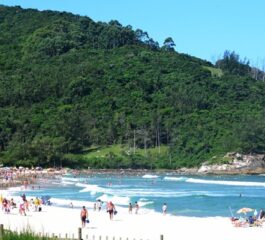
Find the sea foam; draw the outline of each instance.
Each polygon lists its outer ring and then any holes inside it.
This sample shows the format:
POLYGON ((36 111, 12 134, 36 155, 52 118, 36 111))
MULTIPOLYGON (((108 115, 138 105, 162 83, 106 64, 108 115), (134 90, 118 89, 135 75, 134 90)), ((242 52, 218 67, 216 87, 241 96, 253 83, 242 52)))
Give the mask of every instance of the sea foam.
POLYGON ((77 183, 76 186, 79 187, 84 187, 83 189, 78 192, 90 192, 91 195, 94 195, 100 192, 104 192, 104 188, 102 188, 97 185, 89 184, 77 183))
POLYGON ((261 187, 265 187, 265 183, 263 182, 248 182, 234 181, 230 181, 210 180, 198 179, 190 178, 185 181, 187 182, 193 183, 206 184, 212 184, 223 185, 240 186, 250 186, 261 187))
POLYGON ((222 185, 241 186, 250 186, 265 187, 265 183, 263 182, 255 182, 237 181, 229 181, 213 180, 209 180, 193 178, 181 177, 164 177, 164 180, 167 181, 185 182, 199 184, 211 184, 222 185))
POLYGON ((159 177, 160 176, 155 175, 145 174, 146 175, 142 176, 142 178, 151 179, 155 179, 159 177))
POLYGON ((185 177, 164 177, 164 180, 169 181, 185 181, 188 179, 185 177))
POLYGON ((130 201, 130 198, 129 197, 125 197, 114 195, 111 196, 107 194, 104 194, 97 198, 104 202, 108 202, 111 201, 115 204, 120 205, 128 205, 130 201))

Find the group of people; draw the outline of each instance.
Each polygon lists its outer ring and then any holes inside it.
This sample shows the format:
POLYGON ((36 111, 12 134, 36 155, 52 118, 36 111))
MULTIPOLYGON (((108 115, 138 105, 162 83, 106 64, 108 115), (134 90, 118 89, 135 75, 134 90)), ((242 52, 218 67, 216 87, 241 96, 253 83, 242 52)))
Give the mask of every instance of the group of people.
POLYGON ((93 207, 94 211, 101 211, 101 210, 103 203, 99 198, 94 204, 94 209, 93 207))
POLYGON ((232 222, 235 227, 253 226, 262 226, 263 222, 265 222, 265 212, 262 208, 259 212, 259 214, 255 209, 254 216, 251 215, 247 217, 244 217, 240 216, 239 218, 233 217, 231 219, 232 222))
POLYGON ((5 213, 10 213, 11 209, 12 209, 16 208, 16 204, 13 199, 12 197, 10 200, 6 198, 3 198, 1 195, 0 199, 0 203, 2 206, 2 211, 5 213))
POLYGON ((129 203, 129 214, 132 214, 133 210, 134 207, 135 210, 135 214, 138 214, 139 209, 139 205, 137 201, 136 200, 134 205, 133 207, 132 203, 129 203))
MULTIPOLYGON (((117 211, 115 206, 112 201, 110 201, 106 203, 106 208, 107 212, 109 215, 110 220, 113 220, 113 216, 117 214, 117 211)), ((89 222, 88 217, 88 211, 85 206, 83 206, 80 213, 81 223, 82 227, 85 227, 87 222, 89 222)), ((134 213, 137 214, 138 214, 139 210, 139 205, 137 201, 135 201, 134 205, 131 203, 129 203, 129 214, 132 214, 134 208, 134 213)), ((99 198, 94 204, 93 209, 95 211, 101 211, 103 203, 99 198)), ((162 211, 163 215, 166 215, 167 211, 167 205, 165 202, 162 207, 162 211)), ((72 204, 71 202, 70 206, 72 204)))
MULTIPOLYGON (((80 213, 81 223, 82 227, 84 228, 86 225, 86 223, 89 223, 88 215, 88 211, 85 206, 83 206, 80 213)), ((117 214, 117 210, 116 210, 115 206, 112 201, 108 201, 110 202, 107 202, 107 212, 109 215, 110 220, 113 220, 113 216, 117 214)), ((101 200, 97 200, 97 201, 94 205, 94 211, 99 210, 97 211, 101 211, 102 204, 103 204, 101 200)))
POLYGON ((33 211, 41 211, 42 200, 40 198, 36 197, 35 199, 27 200, 26 196, 24 193, 18 201, 18 204, 15 202, 13 198, 9 199, 6 198, 1 195, 0 198, 0 203, 2 207, 2 211, 7 214, 9 214, 14 209, 18 208, 18 211, 20 215, 24 215, 25 216, 27 215, 26 212, 33 211))

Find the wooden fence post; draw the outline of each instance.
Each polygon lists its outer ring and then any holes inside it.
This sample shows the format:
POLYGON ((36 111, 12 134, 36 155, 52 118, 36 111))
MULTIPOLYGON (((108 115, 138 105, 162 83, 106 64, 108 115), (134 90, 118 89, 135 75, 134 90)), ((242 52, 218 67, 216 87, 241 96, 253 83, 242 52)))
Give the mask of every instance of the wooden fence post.
POLYGON ((78 240, 82 240, 82 229, 80 228, 78 228, 78 240))
POLYGON ((3 240, 4 232, 4 228, 3 224, 0 224, 0 240, 3 240))

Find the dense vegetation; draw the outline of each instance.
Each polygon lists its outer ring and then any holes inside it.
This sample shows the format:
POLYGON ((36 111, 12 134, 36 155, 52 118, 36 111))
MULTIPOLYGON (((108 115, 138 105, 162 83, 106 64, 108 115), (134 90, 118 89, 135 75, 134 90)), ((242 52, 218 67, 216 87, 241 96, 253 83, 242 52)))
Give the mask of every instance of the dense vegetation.
POLYGON ((241 61, 234 52, 226 52, 223 59, 219 60, 215 66, 208 62, 174 51, 174 40, 168 37, 161 48, 146 32, 139 29, 134 31, 131 26, 122 26, 117 20, 107 23, 95 22, 89 18, 62 12, 29 10, 24 10, 19 7, 10 7, 0 6, 0 163, 7 165, 26 165, 114 168, 174 168, 184 166, 189 167, 198 165, 216 155, 222 155, 229 151, 252 152, 265 152, 265 127, 264 112, 265 100, 264 96, 265 84, 260 80, 264 74, 259 70, 259 78, 253 78, 251 69, 246 61, 241 61), (110 151, 102 155, 98 154, 102 148, 114 149, 119 145, 119 151, 110 151))
POLYGON ((25 230, 25 231, 20 233, 8 231, 4 231, 4 234, 2 238, 0 239, 5 240, 51 240, 56 238, 49 237, 39 236, 36 234, 35 234, 30 230, 25 230))

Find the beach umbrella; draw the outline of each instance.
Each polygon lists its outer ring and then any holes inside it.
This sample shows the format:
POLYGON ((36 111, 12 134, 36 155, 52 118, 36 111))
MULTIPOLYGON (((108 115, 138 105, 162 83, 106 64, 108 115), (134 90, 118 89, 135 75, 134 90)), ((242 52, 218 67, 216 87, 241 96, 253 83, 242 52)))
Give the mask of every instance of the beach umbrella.
POLYGON ((245 207, 240 209, 236 212, 239 214, 243 213, 246 214, 246 213, 254 211, 254 209, 249 208, 245 207))

